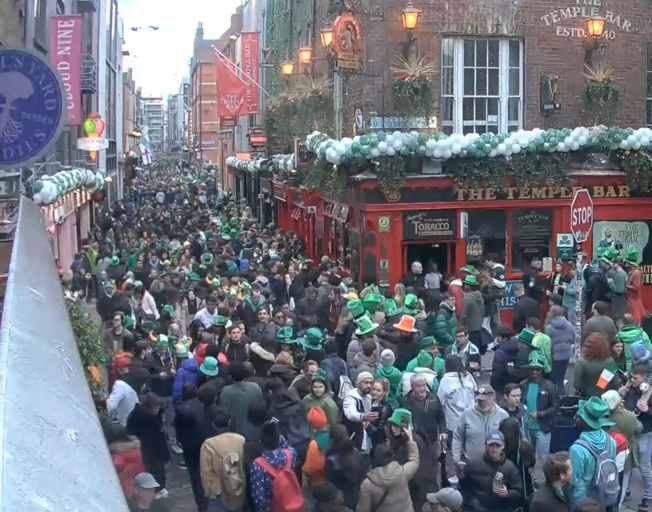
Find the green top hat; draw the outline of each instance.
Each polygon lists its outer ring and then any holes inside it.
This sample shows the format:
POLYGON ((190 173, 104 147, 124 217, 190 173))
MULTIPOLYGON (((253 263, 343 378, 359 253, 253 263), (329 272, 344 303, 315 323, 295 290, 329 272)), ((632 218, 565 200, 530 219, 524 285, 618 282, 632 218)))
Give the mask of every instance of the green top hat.
POLYGON ((156 341, 156 345, 155 343, 156 348, 169 348, 169 340, 167 336, 162 334, 157 336, 156 341))
POLYGON ((285 344, 296 344, 297 342, 295 335, 294 328, 290 326, 285 326, 278 329, 276 336, 277 342, 285 344))
POLYGON ((362 302, 358 299, 347 302, 347 307, 349 311, 354 318, 358 318, 363 316, 365 312, 362 302))
POLYGON ((417 314, 418 301, 418 297, 414 294, 407 294, 405 298, 404 307, 406 314, 413 315, 417 314))
POLYGON ((126 328, 128 329, 134 326, 134 322, 132 317, 128 315, 126 316, 125 316, 122 323, 124 328, 126 328))
POLYGON ((628 248, 625 257, 625 263, 629 266, 638 266, 639 264, 639 252, 634 246, 628 248))
POLYGON ((213 260, 213 255, 208 253, 206 253, 201 256, 201 263, 205 265, 209 265, 212 264, 213 260))
POLYGON ((525 328, 518 334, 516 338, 520 341, 521 341, 531 346, 533 346, 532 342, 535 334, 532 330, 525 328))
POLYGON ((476 275, 475 275, 470 274, 465 276, 463 280, 463 284, 469 285, 472 286, 478 286, 479 284, 476 275))
POLYGON ((221 284, 220 281, 219 277, 215 278, 213 278, 210 283, 210 286, 213 288, 219 288, 221 284))
POLYGON ((316 328, 309 328, 306 332, 304 337, 299 340, 299 342, 305 349, 310 350, 321 351, 323 347, 323 334, 320 329, 316 328))
POLYGON ((190 272, 187 277, 189 281, 197 281, 201 279, 199 275, 198 274, 194 272, 190 272))
POLYGON ((412 419, 412 414, 408 409, 398 408, 393 411, 392 415, 388 421, 392 424, 398 426, 402 426, 402 419, 407 416, 407 421, 410 428, 413 428, 412 419))
POLYGON ((432 336, 427 336, 420 339, 420 347, 421 349, 425 349, 436 346, 436 342, 434 337, 432 336))
POLYGON ((386 299, 386 300, 382 302, 381 307, 382 310, 387 314, 391 309, 395 309, 399 307, 394 299, 386 299))
POLYGON ((355 321, 358 328, 356 329, 355 334, 358 336, 363 336, 372 332, 378 328, 379 324, 372 322, 367 316, 363 316, 355 321))
POLYGON ((378 307, 380 303, 380 299, 375 293, 370 293, 364 296, 363 305, 366 310, 371 312, 375 312, 378 307))
POLYGON ((212 319, 212 325, 217 326, 226 326, 226 319, 224 316, 218 315, 214 315, 212 319))
POLYGON ((529 354, 527 368, 534 369, 539 369, 544 370, 545 366, 543 362, 543 355, 539 351, 535 350, 529 354))
POLYGON ((386 316, 389 317, 395 317, 403 315, 403 308, 395 307, 393 307, 386 312, 386 316))
POLYGON ((461 271, 467 274, 471 274, 473 275, 477 274, 477 270, 476 269, 473 265, 468 264, 461 268, 461 271))
POLYGON ((208 356, 210 357, 206 357, 200 367, 200 371, 204 374, 208 376, 217 376, 219 372, 218 362, 216 358, 208 356))
POLYGON ((114 256, 111 257, 110 261, 110 265, 112 266, 116 266, 120 264, 120 260, 119 257, 114 255, 114 256))
POLYGON ((240 230, 236 229, 232 229, 230 233, 231 240, 232 239, 241 237, 240 236, 240 230))
POLYGON ((586 422, 588 426, 596 430, 601 429, 606 426, 612 426, 616 424, 609 420, 609 406, 601 399, 595 396, 590 398, 587 400, 580 400, 578 406, 578 415, 586 422))
POLYGON ((245 281, 244 280, 241 284, 241 287, 244 292, 250 292, 252 288, 251 284, 249 282, 245 281))

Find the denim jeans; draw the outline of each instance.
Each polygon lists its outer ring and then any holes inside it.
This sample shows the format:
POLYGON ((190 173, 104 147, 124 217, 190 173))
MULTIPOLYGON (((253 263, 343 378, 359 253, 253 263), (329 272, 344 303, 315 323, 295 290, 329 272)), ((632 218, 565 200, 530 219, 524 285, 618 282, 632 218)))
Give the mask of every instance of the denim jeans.
POLYGON ((644 482, 645 486, 644 498, 649 500, 652 499, 652 431, 641 435, 638 439, 638 448, 639 470, 644 482))
POLYGON ((537 463, 542 464, 546 461, 549 452, 551 436, 550 432, 545 433, 541 430, 535 429, 529 429, 529 433, 530 441, 536 454, 537 463))

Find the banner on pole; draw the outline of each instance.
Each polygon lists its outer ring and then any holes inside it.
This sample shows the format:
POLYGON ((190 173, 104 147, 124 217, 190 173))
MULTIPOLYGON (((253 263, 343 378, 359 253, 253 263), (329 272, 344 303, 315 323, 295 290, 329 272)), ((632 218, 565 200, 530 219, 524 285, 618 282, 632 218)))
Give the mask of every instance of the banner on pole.
POLYGON ((219 117, 235 116, 236 117, 247 114, 247 108, 245 100, 245 92, 248 86, 237 76, 234 64, 221 56, 216 54, 216 79, 218 114, 219 117))
POLYGON ((50 62, 57 71, 63 83, 67 111, 65 119, 65 125, 81 125, 82 121, 81 96, 81 71, 82 49, 82 15, 57 15, 50 18, 50 62))
POLYGON ((242 73, 243 80, 246 84, 245 95, 246 114, 256 114, 260 113, 260 94, 258 86, 259 80, 259 37, 257 32, 242 32, 241 37, 242 73))

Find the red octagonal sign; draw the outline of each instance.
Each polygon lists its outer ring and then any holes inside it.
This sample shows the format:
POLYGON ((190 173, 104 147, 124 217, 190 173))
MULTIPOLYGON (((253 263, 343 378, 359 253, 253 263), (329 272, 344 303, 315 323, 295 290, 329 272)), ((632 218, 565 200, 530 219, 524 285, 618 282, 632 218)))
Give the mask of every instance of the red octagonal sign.
POLYGON ((593 223, 593 202, 590 193, 585 189, 581 189, 576 192, 571 205, 571 231, 577 243, 585 242, 589 237, 593 223))

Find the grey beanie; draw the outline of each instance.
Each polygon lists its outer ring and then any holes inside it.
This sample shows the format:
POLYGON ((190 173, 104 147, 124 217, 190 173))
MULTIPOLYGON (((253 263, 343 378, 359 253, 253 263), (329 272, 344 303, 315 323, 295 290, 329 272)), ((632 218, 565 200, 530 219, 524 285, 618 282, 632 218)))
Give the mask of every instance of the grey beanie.
POLYGON ((383 366, 389 367, 394 365, 395 361, 395 356, 392 350, 388 349, 384 349, 381 354, 381 361, 383 366))

